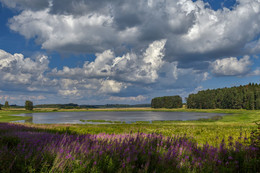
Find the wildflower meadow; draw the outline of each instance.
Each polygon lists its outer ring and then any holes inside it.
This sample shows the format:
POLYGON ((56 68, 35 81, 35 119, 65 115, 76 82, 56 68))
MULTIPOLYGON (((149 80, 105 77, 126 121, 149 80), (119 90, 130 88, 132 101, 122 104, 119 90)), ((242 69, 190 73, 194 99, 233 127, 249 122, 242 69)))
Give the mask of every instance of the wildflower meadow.
MULTIPOLYGON (((50 131, 13 123, 0 123, 0 172, 4 173, 13 172, 102 172, 106 173, 125 172, 223 172, 250 172, 254 173, 260 171, 259 146, 255 138, 242 136, 235 140, 231 135, 227 140, 223 139, 218 145, 213 146, 206 143, 202 145, 197 143, 195 139, 186 135, 179 135, 165 136, 161 134, 153 133, 149 134, 140 132, 135 133, 113 134, 99 133, 101 134, 80 134, 57 131, 50 131)), ((254 135, 259 133, 255 131, 254 135)))

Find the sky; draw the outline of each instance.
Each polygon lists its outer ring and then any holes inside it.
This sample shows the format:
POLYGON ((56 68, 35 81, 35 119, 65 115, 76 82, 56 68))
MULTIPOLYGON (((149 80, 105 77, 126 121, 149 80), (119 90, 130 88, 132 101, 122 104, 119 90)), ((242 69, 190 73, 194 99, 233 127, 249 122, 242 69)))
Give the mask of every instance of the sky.
POLYGON ((11 104, 23 105, 26 100, 31 100, 35 104, 67 103, 88 104, 133 104, 150 103, 151 99, 159 96, 180 95, 183 99, 192 93, 196 93, 201 90, 237 86, 252 83, 260 83, 260 0, 130 0, 98 0, 43 0, 39 1, 31 0, 0 0, 0 103, 7 101, 11 104))

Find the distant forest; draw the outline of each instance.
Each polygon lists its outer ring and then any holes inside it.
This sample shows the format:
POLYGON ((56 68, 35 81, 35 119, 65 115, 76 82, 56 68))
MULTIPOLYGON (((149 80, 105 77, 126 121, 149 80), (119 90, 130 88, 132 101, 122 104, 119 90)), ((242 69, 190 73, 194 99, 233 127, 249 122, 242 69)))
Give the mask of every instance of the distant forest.
POLYGON ((225 88, 200 91, 196 94, 190 94, 187 99, 186 97, 187 104, 187 108, 198 109, 213 109, 217 108, 224 109, 247 109, 249 110, 260 109, 260 84, 250 83, 247 85, 241 86, 241 85, 237 87, 225 88))
POLYGON ((68 103, 70 104, 44 104, 33 106, 36 108, 51 108, 68 109, 74 109, 91 108, 123 108, 140 107, 149 107, 152 105, 148 104, 137 104, 133 105, 123 104, 114 104, 98 105, 80 105, 72 103, 68 103))

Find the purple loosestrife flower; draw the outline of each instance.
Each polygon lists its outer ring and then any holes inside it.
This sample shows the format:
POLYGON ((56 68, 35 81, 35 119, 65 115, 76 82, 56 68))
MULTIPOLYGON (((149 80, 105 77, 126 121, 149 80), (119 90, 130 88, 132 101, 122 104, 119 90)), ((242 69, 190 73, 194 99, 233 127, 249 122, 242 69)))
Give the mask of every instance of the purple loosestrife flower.
POLYGON ((229 156, 228 158, 229 160, 233 160, 232 156, 229 156))
POLYGON ((66 157, 66 159, 70 159, 71 158, 71 154, 68 154, 66 157))
POLYGON ((200 162, 199 161, 198 166, 201 168, 203 164, 200 162))
POLYGON ((233 146, 233 142, 229 142, 229 145, 228 146, 232 147, 233 146))
POLYGON ((131 156, 127 157, 126 161, 128 162, 126 163, 130 163, 131 160, 130 157, 131 156))

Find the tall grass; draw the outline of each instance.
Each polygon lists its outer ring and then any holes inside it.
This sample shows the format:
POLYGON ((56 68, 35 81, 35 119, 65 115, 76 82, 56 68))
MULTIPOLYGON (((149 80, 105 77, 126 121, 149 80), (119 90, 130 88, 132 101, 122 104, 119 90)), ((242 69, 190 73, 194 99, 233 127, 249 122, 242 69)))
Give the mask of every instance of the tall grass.
POLYGON ((183 135, 177 135, 165 136, 161 134, 154 133, 150 134, 138 132, 136 133, 131 132, 124 134, 86 134, 82 135, 67 133, 52 133, 38 129, 17 124, 0 123, 0 172, 114 172, 209 172, 256 172, 260 169, 259 154, 259 147, 251 144, 250 137, 241 136, 237 141, 231 135, 227 140, 223 140, 214 146, 207 144, 199 145, 194 138, 183 135))

